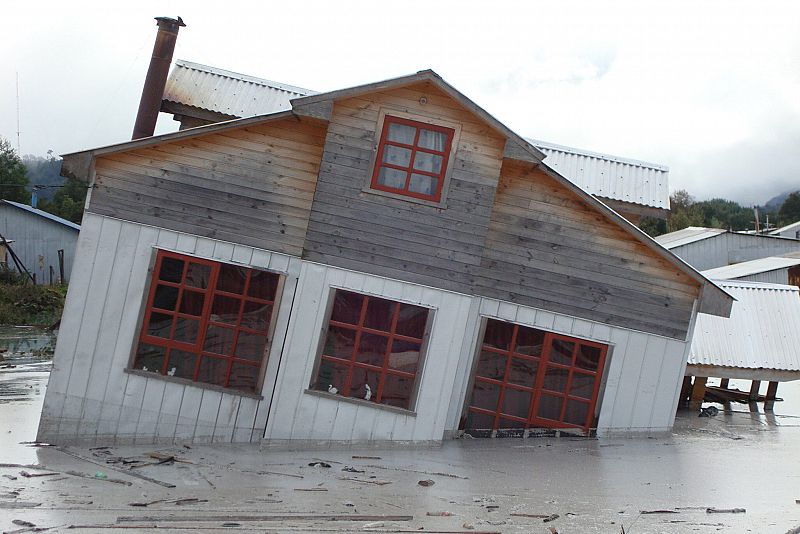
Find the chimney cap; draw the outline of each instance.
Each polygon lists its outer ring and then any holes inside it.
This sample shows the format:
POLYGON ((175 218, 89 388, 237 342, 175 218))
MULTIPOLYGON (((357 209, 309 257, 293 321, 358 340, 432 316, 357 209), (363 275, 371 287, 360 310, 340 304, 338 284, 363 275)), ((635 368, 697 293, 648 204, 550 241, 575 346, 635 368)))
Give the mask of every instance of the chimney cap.
POLYGON ((163 25, 176 25, 179 27, 185 27, 186 25, 180 16, 176 18, 166 17, 155 17, 155 19, 158 23, 159 26, 163 25))

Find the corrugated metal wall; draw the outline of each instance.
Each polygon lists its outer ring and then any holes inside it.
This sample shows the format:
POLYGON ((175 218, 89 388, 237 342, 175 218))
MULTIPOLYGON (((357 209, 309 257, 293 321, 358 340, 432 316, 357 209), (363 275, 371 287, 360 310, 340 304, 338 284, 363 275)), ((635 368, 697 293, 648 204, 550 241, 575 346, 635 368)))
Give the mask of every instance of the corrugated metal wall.
MULTIPOLYGON (((49 283, 49 267, 53 267, 55 280, 59 277, 58 249, 64 249, 64 255, 65 279, 69 282, 79 231, 59 223, 4 203, 0 203, 0 231, 7 240, 14 241, 11 246, 28 270, 35 273, 39 284, 49 283)), ((8 263, 11 267, 11 257, 8 263)))
POLYGON ((725 233, 712 237, 670 249, 670 251, 678 256, 698 270, 702 271, 735 263, 800 251, 800 241, 733 233, 725 233))

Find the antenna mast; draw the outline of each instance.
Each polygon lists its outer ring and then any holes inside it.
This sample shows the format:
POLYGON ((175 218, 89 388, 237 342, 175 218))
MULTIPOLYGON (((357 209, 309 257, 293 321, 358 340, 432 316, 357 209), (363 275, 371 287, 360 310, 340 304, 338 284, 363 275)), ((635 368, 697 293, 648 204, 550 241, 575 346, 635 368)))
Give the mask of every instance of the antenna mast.
POLYGON ((17 132, 16 130, 17 138, 17 151, 19 156, 21 157, 20 136, 20 118, 19 95, 19 76, 17 70, 16 75, 16 101, 17 123, 17 132))

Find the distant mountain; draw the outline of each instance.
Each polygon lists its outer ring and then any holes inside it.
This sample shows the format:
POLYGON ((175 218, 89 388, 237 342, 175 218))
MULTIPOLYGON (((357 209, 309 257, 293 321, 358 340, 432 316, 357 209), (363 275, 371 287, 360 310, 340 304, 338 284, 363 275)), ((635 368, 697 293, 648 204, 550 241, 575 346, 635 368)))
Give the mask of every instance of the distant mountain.
POLYGON ((765 207, 770 211, 778 211, 790 193, 795 191, 798 189, 792 189, 776 196, 772 198, 766 202, 765 207))

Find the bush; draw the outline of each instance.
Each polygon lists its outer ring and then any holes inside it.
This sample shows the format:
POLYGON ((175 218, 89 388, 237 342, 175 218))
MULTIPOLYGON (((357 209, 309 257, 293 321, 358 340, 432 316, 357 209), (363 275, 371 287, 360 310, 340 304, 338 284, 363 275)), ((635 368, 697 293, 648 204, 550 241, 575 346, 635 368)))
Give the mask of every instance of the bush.
POLYGON ((0 282, 0 324, 7 325, 51 325, 59 320, 63 307, 66 290, 66 286, 50 286, 34 285, 30 283, 23 285, 16 283, 6 283, 0 282))

